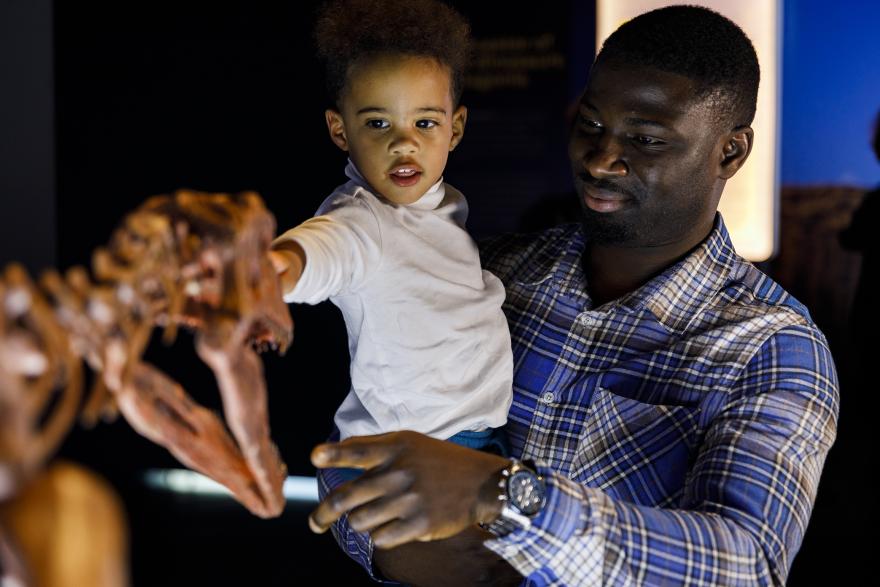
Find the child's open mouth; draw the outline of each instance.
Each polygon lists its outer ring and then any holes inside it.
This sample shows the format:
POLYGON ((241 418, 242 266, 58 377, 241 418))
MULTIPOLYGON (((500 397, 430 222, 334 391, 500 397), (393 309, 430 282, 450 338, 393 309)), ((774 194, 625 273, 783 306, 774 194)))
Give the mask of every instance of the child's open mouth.
POLYGON ((405 165, 394 168, 389 174, 391 181, 400 187, 406 187, 414 185, 418 182, 423 172, 418 167, 405 165))

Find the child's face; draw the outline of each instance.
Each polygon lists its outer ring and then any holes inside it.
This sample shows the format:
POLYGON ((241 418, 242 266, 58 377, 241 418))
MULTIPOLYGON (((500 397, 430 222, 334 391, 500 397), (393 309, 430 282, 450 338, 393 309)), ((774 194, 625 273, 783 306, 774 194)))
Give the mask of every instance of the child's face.
POLYGON ((432 58, 393 55, 375 58, 352 69, 341 98, 341 112, 326 110, 326 119, 331 138, 341 149, 349 152, 351 158, 371 187, 385 198, 397 204, 410 204, 420 198, 442 175, 449 153, 462 139, 466 118, 466 109, 462 106, 453 111, 449 69, 432 58))

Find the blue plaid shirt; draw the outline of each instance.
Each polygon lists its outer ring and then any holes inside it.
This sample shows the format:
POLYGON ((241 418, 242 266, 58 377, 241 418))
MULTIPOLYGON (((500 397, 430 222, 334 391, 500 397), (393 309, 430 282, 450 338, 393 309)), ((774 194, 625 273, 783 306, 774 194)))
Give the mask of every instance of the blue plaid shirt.
MULTIPOLYGON (((582 263, 585 241, 579 225, 559 227, 536 235, 499 237, 483 245, 483 266, 499 276, 507 288, 506 309, 514 351, 514 396, 507 427, 513 455, 534 459, 546 479, 548 502, 531 527, 485 543, 525 576, 525 585, 783 585, 806 529, 824 461, 835 436, 840 392, 827 342, 802 305, 736 253, 719 214, 713 232, 694 252, 631 294, 596 308, 590 298, 582 263)), ((373 574, 369 536, 352 531, 345 518, 332 530, 345 551, 373 574)), ((322 493, 340 483, 332 470, 320 475, 322 493)))

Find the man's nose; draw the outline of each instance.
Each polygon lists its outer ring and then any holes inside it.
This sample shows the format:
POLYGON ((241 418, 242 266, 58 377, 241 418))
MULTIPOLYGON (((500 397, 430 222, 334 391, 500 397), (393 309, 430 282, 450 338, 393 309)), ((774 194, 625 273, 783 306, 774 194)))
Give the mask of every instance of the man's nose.
POLYGON ((583 163, 584 169, 593 177, 597 179, 627 176, 628 166, 623 157, 623 147, 617 139, 606 133, 594 144, 593 148, 587 151, 584 156, 583 163))
POLYGON ((396 132, 392 138, 389 148, 392 153, 397 155, 417 152, 419 145, 417 138, 414 131, 407 129, 401 129, 396 132))

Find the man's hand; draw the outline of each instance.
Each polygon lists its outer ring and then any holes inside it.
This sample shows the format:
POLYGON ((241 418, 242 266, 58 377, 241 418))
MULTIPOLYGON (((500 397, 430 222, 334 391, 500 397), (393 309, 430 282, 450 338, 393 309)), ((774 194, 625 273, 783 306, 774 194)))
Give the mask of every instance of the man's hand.
POLYGON ((340 486, 325 498, 309 518, 312 531, 323 532, 345 513, 349 511, 349 522, 353 530, 370 533, 377 548, 389 549, 412 541, 428 541, 448 538, 480 522, 490 522, 498 516, 502 504, 496 499, 495 488, 501 472, 510 462, 505 458, 467 448, 410 431, 400 431, 381 435, 349 438, 342 442, 318 445, 312 452, 311 461, 317 468, 348 467, 366 469, 362 476, 340 486))

